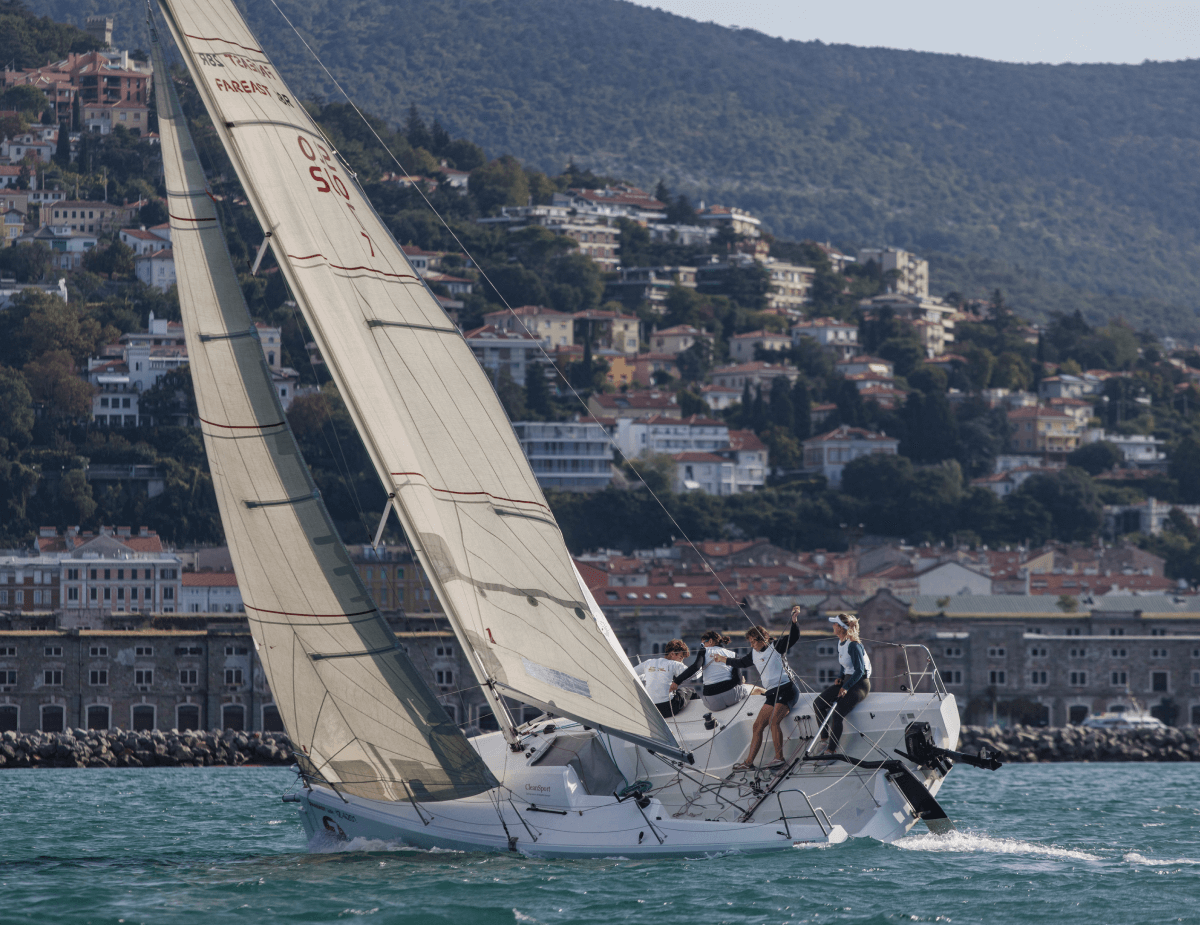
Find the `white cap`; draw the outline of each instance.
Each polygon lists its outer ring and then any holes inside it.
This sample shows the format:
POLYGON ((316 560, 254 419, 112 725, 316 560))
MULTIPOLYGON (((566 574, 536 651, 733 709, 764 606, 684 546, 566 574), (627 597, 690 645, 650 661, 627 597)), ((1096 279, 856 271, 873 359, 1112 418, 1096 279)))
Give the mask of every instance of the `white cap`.
POLYGON ((840 626, 844 629, 849 630, 850 628, 841 618, 840 616, 835 615, 828 618, 829 622, 836 624, 840 626))

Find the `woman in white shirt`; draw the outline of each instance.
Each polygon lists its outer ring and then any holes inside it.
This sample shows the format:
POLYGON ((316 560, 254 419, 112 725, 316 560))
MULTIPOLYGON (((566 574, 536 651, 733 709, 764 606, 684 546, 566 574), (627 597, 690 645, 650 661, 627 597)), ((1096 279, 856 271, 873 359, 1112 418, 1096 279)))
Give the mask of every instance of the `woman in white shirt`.
POLYGON ((717 655, 727 659, 736 658, 736 652, 728 648, 731 641, 730 637, 714 630, 708 630, 701 637, 702 646, 693 663, 676 678, 676 684, 681 684, 699 671, 703 680, 702 695, 705 706, 710 711, 717 712, 732 706, 750 694, 751 686, 740 684, 740 673, 736 666, 716 660, 717 655))
POLYGON ((682 662, 689 654, 689 647, 681 639, 672 639, 666 646, 664 657, 645 660, 635 667, 635 672, 642 681, 647 692, 663 717, 668 718, 680 712, 689 700, 686 690, 677 689, 676 678, 688 669, 682 662))

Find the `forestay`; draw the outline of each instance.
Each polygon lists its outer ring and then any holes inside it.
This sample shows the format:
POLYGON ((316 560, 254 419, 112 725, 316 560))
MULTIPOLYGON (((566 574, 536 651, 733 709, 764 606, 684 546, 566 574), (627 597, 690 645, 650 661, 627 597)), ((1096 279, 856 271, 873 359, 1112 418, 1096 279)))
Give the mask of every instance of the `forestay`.
POLYGON ((493 696, 498 692, 583 721, 670 754, 681 755, 667 726, 648 698, 575 570, 559 530, 489 381, 462 336, 406 259, 344 165, 263 52, 230 0, 160 0, 177 43, 325 360, 394 503, 403 526, 480 678, 493 696))
POLYGON ((235 274, 197 156, 157 45, 155 63, 160 131, 178 288, 196 398, 209 464, 228 543, 255 644, 282 719, 304 769, 334 787, 369 799, 426 801, 467 797, 496 786, 495 779, 421 678, 370 599, 316 491, 287 424, 235 274))

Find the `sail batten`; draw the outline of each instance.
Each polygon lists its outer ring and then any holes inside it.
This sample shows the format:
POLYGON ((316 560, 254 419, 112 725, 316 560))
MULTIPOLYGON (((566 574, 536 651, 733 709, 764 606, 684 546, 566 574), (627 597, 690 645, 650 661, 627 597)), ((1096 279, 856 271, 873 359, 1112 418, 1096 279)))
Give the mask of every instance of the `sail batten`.
POLYGON ((410 264, 340 158, 265 57, 241 61, 230 47, 258 45, 230 0, 160 0, 188 67, 262 227, 271 230, 271 246, 420 563, 477 676, 489 692, 499 683, 534 705, 552 702, 587 721, 656 743, 665 752, 678 750, 673 737, 614 641, 602 613, 580 583, 561 534, 487 376, 437 300, 410 264), (582 680, 591 696, 554 686, 552 674, 527 671, 527 659, 582 680))
POLYGON ((160 51, 155 46, 159 120, 181 306, 201 426, 214 487, 255 647, 285 726, 306 773, 336 789, 380 800, 442 800, 473 796, 498 784, 418 674, 362 584, 307 471, 282 410, 259 341, 252 323, 218 223, 204 220, 204 177, 160 51))

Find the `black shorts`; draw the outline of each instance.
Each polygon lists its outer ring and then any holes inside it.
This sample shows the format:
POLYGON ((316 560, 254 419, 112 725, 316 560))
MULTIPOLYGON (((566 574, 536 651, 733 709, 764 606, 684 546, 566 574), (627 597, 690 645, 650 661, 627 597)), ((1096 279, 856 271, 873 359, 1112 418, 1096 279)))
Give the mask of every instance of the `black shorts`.
POLYGON ((795 686, 790 681, 784 684, 766 691, 765 700, 766 705, 772 706, 778 703, 786 706, 790 709, 795 703, 798 696, 798 692, 795 686))

